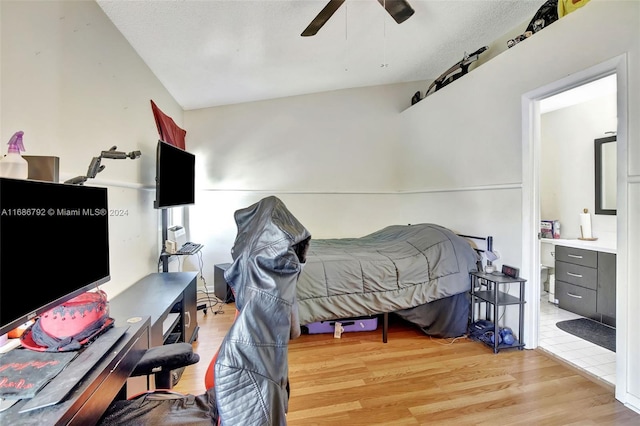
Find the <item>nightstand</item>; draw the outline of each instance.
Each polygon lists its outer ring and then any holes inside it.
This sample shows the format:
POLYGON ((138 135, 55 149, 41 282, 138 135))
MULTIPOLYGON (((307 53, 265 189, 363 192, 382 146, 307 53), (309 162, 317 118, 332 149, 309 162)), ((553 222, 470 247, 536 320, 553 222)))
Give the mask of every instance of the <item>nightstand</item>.
POLYGON ((518 277, 510 277, 501 273, 472 272, 470 295, 471 299, 470 320, 470 335, 473 339, 484 343, 493 349, 494 353, 498 353, 500 349, 514 348, 523 349, 525 344, 522 340, 524 325, 524 287, 526 280, 518 277), (499 324, 500 318, 499 309, 510 305, 518 305, 518 334, 513 336, 514 340, 512 344, 501 342, 499 338, 490 339, 491 333, 472 336, 471 329, 472 324, 481 319, 492 322, 493 328, 493 336, 499 336, 501 328, 499 324), (518 297, 510 295, 504 288, 512 284, 519 286, 519 293, 518 297))

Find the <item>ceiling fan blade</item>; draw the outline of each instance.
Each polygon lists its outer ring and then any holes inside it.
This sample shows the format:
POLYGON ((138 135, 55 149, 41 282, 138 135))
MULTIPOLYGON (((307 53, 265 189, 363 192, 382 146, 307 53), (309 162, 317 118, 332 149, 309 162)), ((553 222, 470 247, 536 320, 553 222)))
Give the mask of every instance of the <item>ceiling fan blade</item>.
POLYGON ((406 0, 377 0, 382 5, 398 24, 402 23, 414 14, 414 10, 408 3, 406 0))
POLYGON ((323 8, 302 33, 301 36, 311 36, 315 35, 336 11, 344 2, 346 0, 330 0, 327 5, 323 8))

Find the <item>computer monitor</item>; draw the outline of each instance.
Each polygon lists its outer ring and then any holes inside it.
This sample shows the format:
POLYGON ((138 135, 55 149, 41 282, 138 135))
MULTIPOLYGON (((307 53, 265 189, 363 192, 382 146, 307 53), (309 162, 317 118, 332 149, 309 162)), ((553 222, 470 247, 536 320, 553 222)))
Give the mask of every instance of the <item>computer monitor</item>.
POLYGON ((175 146, 160 140, 157 145, 156 158, 156 196, 154 207, 158 209, 188 205, 195 203, 195 155, 175 146))
POLYGON ((0 178, 0 336, 29 320, 66 301, 109 280, 110 270, 107 188, 63 184, 41 181, 0 178))

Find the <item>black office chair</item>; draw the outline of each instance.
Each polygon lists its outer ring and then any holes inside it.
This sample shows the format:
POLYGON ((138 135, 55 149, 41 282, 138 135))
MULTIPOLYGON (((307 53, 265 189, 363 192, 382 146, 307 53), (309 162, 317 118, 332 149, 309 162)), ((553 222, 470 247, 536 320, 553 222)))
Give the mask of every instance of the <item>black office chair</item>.
MULTIPOLYGON (((288 340, 300 336, 296 297, 296 283, 305 261, 311 236, 277 197, 267 197, 247 208, 236 211, 234 215, 238 230, 232 253, 234 261, 225 273, 225 278, 234 292, 237 312, 235 320, 210 364, 205 379, 206 393, 196 396, 163 391, 147 393, 127 401, 114 401, 102 418, 100 425, 228 425, 285 425, 289 396, 288 365, 288 340)), ((168 363, 159 365, 153 352, 164 353, 164 346, 150 351, 148 357, 135 371, 144 374, 160 366, 163 373, 177 367, 173 356, 168 357, 168 363)), ((185 346, 187 360, 191 359, 185 346)))
POLYGON ((191 344, 187 343, 175 343, 166 345, 149 348, 138 363, 130 376, 132 377, 154 375, 156 389, 171 390, 177 381, 177 376, 174 371, 199 362, 200 358, 198 354, 193 352, 193 348, 191 344))

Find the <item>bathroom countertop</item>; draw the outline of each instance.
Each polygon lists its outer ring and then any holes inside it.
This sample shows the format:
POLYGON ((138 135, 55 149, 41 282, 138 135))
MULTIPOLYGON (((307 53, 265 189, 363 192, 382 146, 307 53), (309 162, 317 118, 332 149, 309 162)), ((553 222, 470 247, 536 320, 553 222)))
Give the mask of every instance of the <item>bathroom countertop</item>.
POLYGON ((560 245, 570 247, 593 250, 602 252, 606 252, 615 254, 617 250, 615 239, 599 239, 595 241, 587 241, 576 239, 558 239, 542 238, 540 242, 556 245, 560 245))

